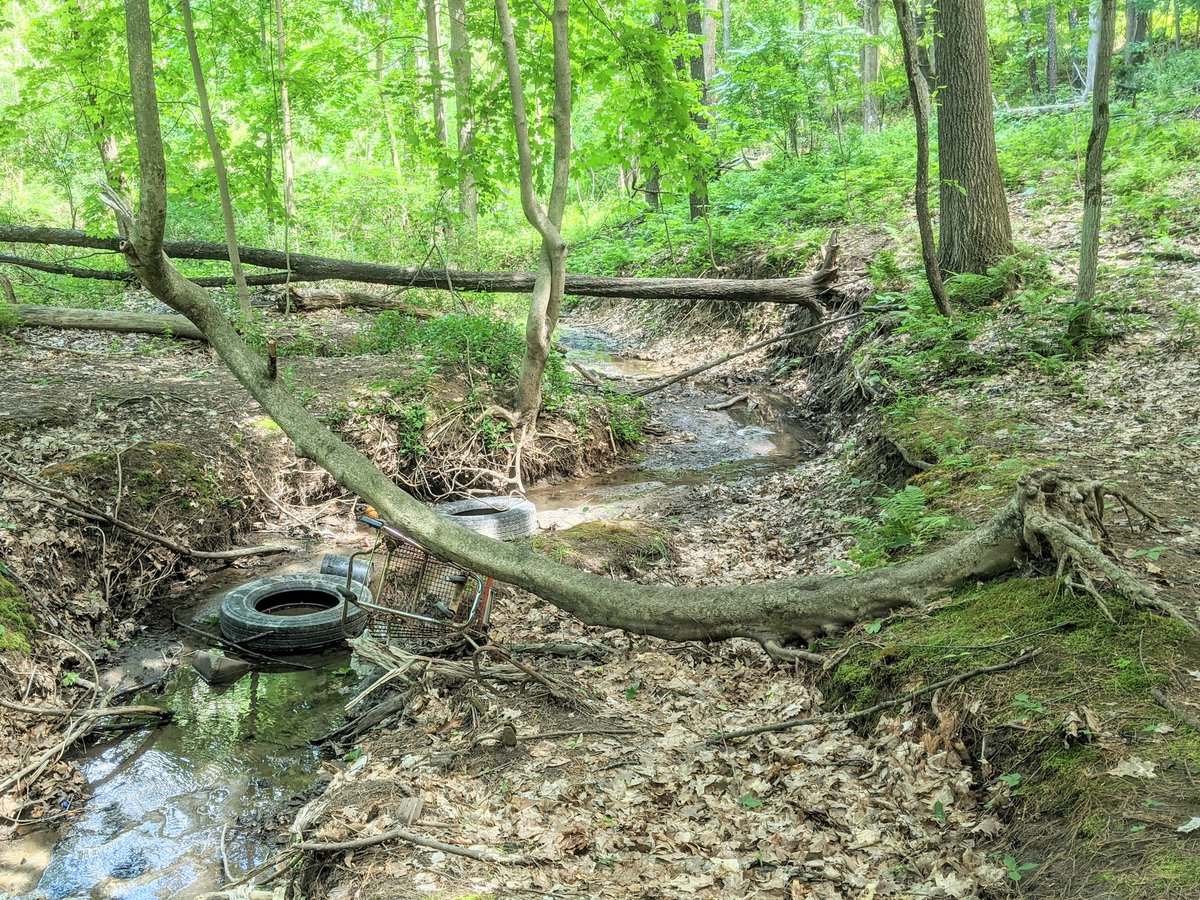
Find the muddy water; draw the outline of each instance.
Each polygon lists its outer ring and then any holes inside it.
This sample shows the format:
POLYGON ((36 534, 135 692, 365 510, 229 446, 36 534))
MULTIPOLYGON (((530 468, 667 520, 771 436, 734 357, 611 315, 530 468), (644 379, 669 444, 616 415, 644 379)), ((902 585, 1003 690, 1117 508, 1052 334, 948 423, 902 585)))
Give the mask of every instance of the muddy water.
POLYGON ((40 898, 149 898, 193 896, 219 887, 221 878, 221 834, 225 830, 226 858, 234 876, 264 861, 273 848, 268 839, 289 798, 313 785, 320 762, 319 752, 306 742, 330 730, 341 721, 341 709, 359 680, 348 667, 348 653, 314 671, 256 672, 223 689, 206 685, 188 666, 175 671, 162 697, 148 699, 176 712, 169 725, 136 731, 115 742, 93 748, 77 760, 89 783, 90 797, 78 817, 61 831, 27 835, 5 848, 5 875, 0 878, 0 896, 40 898))
MULTIPOLYGON (((538 508, 538 526, 562 528, 588 521, 632 516, 693 485, 711 481, 728 481, 788 468, 820 452, 823 440, 819 429, 797 415, 792 401, 758 386, 727 385, 717 380, 704 378, 681 384, 649 398, 653 423, 666 434, 649 440, 640 459, 618 472, 535 487, 526 494, 538 508), (724 409, 710 409, 745 394, 746 399, 724 409)), ((627 388, 656 381, 671 373, 652 361, 628 353, 618 340, 600 331, 584 327, 564 327, 559 339, 570 349, 567 357, 627 388)))

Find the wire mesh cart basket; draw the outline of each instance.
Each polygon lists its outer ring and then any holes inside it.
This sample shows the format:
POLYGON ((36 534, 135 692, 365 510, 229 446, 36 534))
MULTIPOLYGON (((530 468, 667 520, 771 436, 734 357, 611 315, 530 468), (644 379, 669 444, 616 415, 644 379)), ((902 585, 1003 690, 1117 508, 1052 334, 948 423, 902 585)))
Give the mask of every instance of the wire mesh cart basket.
MULTIPOLYGON (((358 520, 377 530, 372 548, 354 553, 345 562, 346 590, 352 591, 354 580, 364 580, 370 588, 372 601, 355 600, 356 605, 368 611, 367 632, 380 642, 397 645, 414 652, 428 652, 461 643, 469 638, 486 643, 486 632, 490 620, 493 580, 484 578, 456 564, 437 558, 398 529, 370 516, 362 516, 358 520)), ((343 603, 343 619, 348 607, 343 603)))

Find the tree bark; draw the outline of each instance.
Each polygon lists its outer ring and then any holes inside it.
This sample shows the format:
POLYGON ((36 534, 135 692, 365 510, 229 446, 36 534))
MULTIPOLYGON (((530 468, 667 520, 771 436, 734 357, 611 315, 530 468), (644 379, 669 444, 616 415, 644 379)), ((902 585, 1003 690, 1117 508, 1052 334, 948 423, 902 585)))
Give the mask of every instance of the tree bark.
POLYGON ((1087 68, 1084 91, 1084 98, 1090 97, 1093 92, 1099 60, 1102 20, 1102 0, 1090 0, 1089 11, 1089 36, 1087 68))
POLYGON ((386 89, 386 78, 385 49, 390 28, 390 18, 386 11, 381 14, 380 21, 381 35, 375 50, 375 63, 374 72, 384 130, 388 141, 391 165, 399 181, 403 174, 397 138, 393 127, 386 89))
POLYGON ((1048 101, 1051 105, 1057 102, 1058 86, 1058 24, 1056 4, 1055 0, 1050 0, 1047 5, 1047 53, 1046 72, 1047 94, 1048 101))
POLYGON ((282 146, 281 150, 284 191, 286 225, 289 230, 296 217, 294 154, 291 111, 288 87, 286 53, 286 35, 283 0, 274 0, 277 35, 277 62, 279 78, 280 100, 282 127, 282 146))
POLYGON ((182 315, 162 315, 115 311, 27 305, 8 306, 8 311, 15 315, 22 326, 107 331, 122 333, 138 333, 201 341, 206 341, 204 334, 190 321, 182 315))
POLYGON ((184 28, 203 125, 213 161, 216 176, 230 262, 239 303, 243 316, 248 318, 251 313, 249 294, 244 273, 238 251, 234 214, 222 149, 215 133, 202 65, 199 55, 189 0, 181 0, 184 28))
POLYGON ((732 44, 732 33, 731 0, 721 0, 722 40, 721 54, 723 58, 727 58, 731 50, 732 44))
MULTIPOLYGON (((694 221, 706 215, 708 202, 707 189, 707 173, 701 165, 696 164, 691 172, 692 184, 689 194, 689 205, 690 219, 694 221)), ((692 47, 689 54, 689 73, 691 81, 698 87, 699 107, 707 105, 708 86, 702 44, 700 48, 692 47)), ((693 39, 703 40, 703 8, 701 0, 687 0, 687 31, 693 39)), ((708 122, 705 113, 699 108, 692 113, 692 120, 697 130, 702 134, 707 130, 708 122)))
POLYGON ((1038 76, 1039 67, 1033 38, 1032 13, 1028 7, 1022 7, 1020 11, 1020 17, 1025 35, 1025 44, 1026 64, 1030 82, 1031 96, 1036 98, 1040 92, 1038 76))
POLYGON ((1071 322, 1069 336, 1076 342, 1086 339, 1092 330, 1093 318, 1093 302, 1098 266, 1098 252, 1103 195, 1102 172, 1104 150, 1109 127, 1109 90, 1112 51, 1115 32, 1116 0, 1102 0, 1099 34, 1099 52, 1092 98, 1093 105, 1091 129, 1088 142, 1084 182, 1084 208, 1081 230, 1080 264, 1076 295, 1076 312, 1071 322))
POLYGON ((427 319, 439 318, 441 313, 414 305, 384 294, 322 287, 312 288, 297 287, 294 283, 270 289, 265 293, 274 299, 274 303, 280 312, 305 313, 328 309, 341 309, 350 308, 399 311, 416 318, 427 319))
POLYGON ((459 178, 459 210, 470 233, 476 233, 478 220, 478 192, 474 172, 474 115, 470 37, 467 22, 466 0, 449 0, 448 8, 451 34, 450 51, 455 83, 459 178))
POLYGON ((1072 88, 1083 91, 1086 81, 1086 74, 1080 67, 1077 47, 1078 43, 1077 37, 1080 21, 1079 13, 1077 8, 1073 3, 1068 9, 1067 16, 1069 37, 1068 46, 1068 56, 1069 80, 1072 88))
POLYGON ((436 136, 439 146, 444 148, 448 142, 448 135, 442 77, 439 12, 436 0, 424 0, 431 92, 431 103, 436 136))
POLYGON ((863 95, 862 109, 864 133, 871 134, 881 130, 880 98, 874 89, 880 74, 880 50, 877 42, 880 31, 881 21, 880 9, 882 0, 863 0, 863 14, 862 21, 865 38, 861 53, 861 83, 863 95))
MULTIPOLYGON (((831 630, 946 595, 961 582, 992 577, 1014 569, 1021 557, 1090 550, 1081 535, 1095 535, 1101 528, 1106 493, 1121 495, 1101 485, 1048 472, 1023 475, 1016 496, 997 515, 961 542, 894 567, 869 570, 850 577, 810 576, 763 584, 686 588, 619 582, 556 563, 525 545, 498 542, 455 524, 408 496, 359 452, 337 438, 277 379, 269 379, 266 360, 250 349, 206 293, 183 278, 161 251, 166 215, 165 168, 154 81, 148 0, 126 0, 129 61, 141 170, 139 216, 128 224, 132 239, 125 248, 127 261, 150 291, 193 321, 204 333, 234 375, 294 442, 298 453, 317 462, 341 484, 374 506, 385 520, 418 539, 433 554, 538 594, 584 622, 677 640, 715 641, 739 636, 756 640, 777 657, 795 658, 784 645, 807 642, 831 630)), ((1089 558, 1104 569, 1118 591, 1144 605, 1156 604, 1153 592, 1116 568, 1093 547, 1089 558)), ((563 25, 566 0, 556 0, 555 15, 563 25)), ((507 18, 506 0, 496 0, 502 24, 507 18)))
POLYGON ((552 185, 547 206, 543 207, 535 195, 534 172, 526 107, 512 19, 506 0, 495 0, 509 81, 518 151, 522 208, 527 219, 542 237, 539 271, 535 278, 526 325, 526 345, 517 392, 516 413, 523 432, 521 442, 532 433, 541 404, 542 379, 564 294, 566 245, 560 233, 568 190, 571 143, 571 75, 569 51, 569 0, 554 0, 551 18, 553 41, 554 103, 554 151, 552 185))
POLYGON ((993 262, 1013 252, 1010 219, 996 151, 987 32, 983 0, 957 0, 939 5, 937 46, 938 76, 942 86, 938 93, 939 119, 940 235, 939 260, 944 272, 984 274, 993 262))
POLYGON ((1134 66, 1139 65, 1144 61, 1149 19, 1149 13, 1141 11, 1137 0, 1127 0, 1125 12, 1126 25, 1124 53, 1127 65, 1134 66))
POLYGON ((922 77, 918 69, 917 52, 917 37, 907 0, 893 0, 902 46, 903 60, 916 124, 917 158, 915 199, 916 212, 927 281, 939 313, 949 318, 954 313, 943 282, 935 245, 932 220, 929 204, 929 123, 928 94, 921 91, 922 77))
POLYGON ((717 72, 717 37, 718 19, 720 15, 720 0, 703 0, 703 19, 702 23, 703 41, 704 80, 706 87, 706 102, 711 103, 714 98, 712 94, 712 86, 717 72))

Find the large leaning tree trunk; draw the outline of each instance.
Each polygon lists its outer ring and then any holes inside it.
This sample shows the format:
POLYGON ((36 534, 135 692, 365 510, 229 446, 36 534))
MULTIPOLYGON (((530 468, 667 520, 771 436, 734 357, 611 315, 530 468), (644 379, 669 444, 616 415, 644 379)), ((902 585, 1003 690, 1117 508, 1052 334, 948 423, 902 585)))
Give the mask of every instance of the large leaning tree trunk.
POLYGON ((154 81, 148 0, 126 0, 129 63, 139 152, 140 202, 136 220, 125 210, 126 260, 150 292, 190 319, 204 333, 235 376, 294 442, 298 453, 317 462, 340 483, 372 504, 386 520, 416 537, 434 554, 531 591, 585 622, 675 640, 716 641, 740 636, 755 640, 776 657, 792 660, 800 655, 790 647, 849 624, 945 595, 959 583, 1009 572, 1029 555, 1083 561, 1101 571, 1117 590, 1142 604, 1180 615, 1103 555, 1094 542, 1101 533, 1105 495, 1115 493, 1104 485, 1047 472, 1024 476, 1017 495, 990 521, 959 543, 894 568, 871 570, 851 577, 813 576, 752 585, 681 588, 619 582, 561 565, 535 553, 530 547, 494 541, 439 516, 401 490, 363 455, 336 437, 278 380, 270 377, 266 359, 252 351, 204 291, 182 277, 162 251, 166 214, 165 164, 154 81))
POLYGON ((902 46, 902 54, 915 119, 917 150, 915 205, 927 281, 939 313, 948 318, 953 317, 953 310, 942 277, 934 240, 932 218, 929 205, 929 97, 919 70, 917 50, 918 42, 913 19, 907 0, 893 0, 902 46))
POLYGON ((1092 122, 1087 149, 1084 184, 1084 209, 1081 228, 1080 262, 1076 296, 1076 309, 1069 328, 1069 337, 1076 346, 1086 341, 1093 329, 1093 301, 1097 277, 1099 244, 1103 191, 1102 166, 1110 119, 1109 106, 1111 63, 1115 34, 1116 0, 1102 0, 1099 33, 1099 43, 1092 97, 1092 122))
MULTIPOLYGON (((571 143, 571 77, 568 37, 569 0, 554 0, 551 16, 553 52, 554 98, 552 115, 554 124, 553 174, 548 204, 544 207, 536 196, 534 169, 526 106, 512 18, 507 0, 495 0, 509 82, 518 152, 521 203, 525 217, 542 237, 541 254, 526 324, 526 348, 521 369, 516 405, 517 421, 522 432, 531 434, 541 405, 543 377, 564 294, 566 249, 561 230, 568 190, 571 143)), ((524 435, 518 435, 518 448, 524 441, 524 435)))
POLYGON ((943 269, 953 273, 984 274, 992 263, 1013 252, 1010 220, 996 150, 987 30, 983 0, 959 0, 939 4, 935 42, 938 72, 940 211, 940 261, 943 269))

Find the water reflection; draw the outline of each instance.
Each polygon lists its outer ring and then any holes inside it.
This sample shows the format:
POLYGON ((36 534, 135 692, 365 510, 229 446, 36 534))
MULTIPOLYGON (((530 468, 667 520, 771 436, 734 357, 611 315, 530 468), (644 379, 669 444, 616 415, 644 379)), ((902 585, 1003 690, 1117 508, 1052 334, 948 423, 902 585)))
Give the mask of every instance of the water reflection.
POLYGON ((221 831, 226 828, 227 856, 235 872, 262 863, 272 850, 264 838, 285 800, 309 786, 320 763, 318 752, 306 743, 339 724, 342 705, 356 684, 348 669, 250 674, 226 689, 209 687, 190 668, 177 672, 162 701, 176 712, 173 721, 161 728, 140 730, 80 761, 94 796, 57 846, 31 897, 53 900, 79 897, 132 899, 193 896, 219 887, 221 831))

